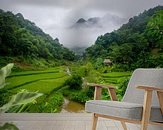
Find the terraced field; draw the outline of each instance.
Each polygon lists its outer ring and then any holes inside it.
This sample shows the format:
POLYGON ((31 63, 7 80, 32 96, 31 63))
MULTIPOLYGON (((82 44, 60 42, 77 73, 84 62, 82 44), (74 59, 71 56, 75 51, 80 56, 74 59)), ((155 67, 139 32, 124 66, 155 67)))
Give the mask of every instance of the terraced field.
POLYGON ((127 77, 131 76, 131 72, 109 72, 111 73, 106 73, 101 75, 104 82, 104 84, 118 85, 120 81, 127 77))
MULTIPOLYGON (((60 90, 60 89, 65 81, 69 76, 68 71, 67 73, 67 68, 63 66, 59 66, 61 67, 50 68, 46 70, 40 71, 28 71, 16 72, 12 72, 10 76, 8 77, 7 78, 7 83, 10 83, 4 88, 11 93, 11 95, 16 93, 23 89, 25 89, 29 91, 33 91, 33 92, 37 91, 44 94, 42 97, 38 98, 37 102, 37 106, 36 104, 34 104, 27 106, 23 112, 49 112, 60 112, 62 109, 63 102, 64 96, 63 98, 62 92, 56 90, 60 90)), ((111 84, 115 86, 116 86, 120 83, 119 81, 131 75, 131 72, 110 72, 106 73, 101 73, 99 78, 103 81, 102 84, 111 84)), ((72 110, 74 107, 78 107, 78 105, 76 106, 72 106, 72 110)), ((95 71, 94 71, 94 73, 99 73, 95 71)), ((89 75, 90 78, 93 75, 89 75)), ((96 76, 94 77, 92 78, 96 78, 96 76)), ((106 96, 105 94, 104 97, 106 96)))
POLYGON ((40 71, 30 71, 18 72, 14 72, 7 78, 7 82, 10 83, 6 86, 6 90, 7 89, 13 93, 15 93, 21 90, 21 89, 25 89, 31 91, 37 91, 46 94, 48 94, 55 89, 56 89, 61 86, 68 77, 68 76, 65 70, 65 67, 56 67, 54 68, 49 68, 48 70, 40 71))

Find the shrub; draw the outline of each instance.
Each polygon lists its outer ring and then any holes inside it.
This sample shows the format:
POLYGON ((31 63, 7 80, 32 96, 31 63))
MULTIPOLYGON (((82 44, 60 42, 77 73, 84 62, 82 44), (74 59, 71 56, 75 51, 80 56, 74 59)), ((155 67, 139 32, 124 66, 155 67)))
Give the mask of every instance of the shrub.
POLYGON ((88 75, 89 71, 89 69, 85 66, 83 66, 79 68, 77 72, 79 73, 77 74, 81 74, 79 75, 84 77, 88 75))
POLYGON ((30 112, 45 113, 51 113, 60 112, 60 111, 62 107, 61 107, 63 103, 64 99, 63 95, 60 93, 56 93, 54 94, 49 97, 48 97, 45 95, 39 98, 38 99, 36 103, 37 104, 31 104, 33 105, 29 106, 30 108, 25 112, 30 112))
POLYGON ((77 101, 75 102, 83 103, 83 104, 87 101, 91 99, 87 96, 86 92, 82 91, 80 92, 74 92, 70 94, 70 100, 77 101))
POLYGON ((72 75, 71 77, 66 80, 64 85, 66 86, 66 85, 70 87, 68 88, 74 90, 78 90, 82 89, 82 80, 81 76, 77 75, 72 75))
POLYGON ((101 58, 97 58, 96 63, 95 61, 94 67, 96 70, 102 68, 103 66, 103 59, 101 58))
POLYGON ((119 99, 123 99, 122 98, 124 95, 126 91, 127 87, 130 77, 127 77, 123 78, 120 82, 120 83, 118 87, 118 93, 117 91, 119 99))
POLYGON ((19 130, 14 124, 6 123, 2 126, 0 126, 0 130, 19 130))
POLYGON ((86 87, 81 90, 72 90, 65 88, 62 93, 63 93, 64 96, 71 100, 81 103, 83 103, 83 104, 87 101, 91 99, 93 99, 94 95, 94 87, 86 87))
POLYGON ((94 87, 87 87, 85 90, 86 94, 89 98, 93 98, 94 97, 94 93, 95 89, 94 87))
POLYGON ((10 92, 6 90, 0 90, 0 94, 1 92, 0 97, 0 107, 1 107, 8 102, 13 94, 10 92))

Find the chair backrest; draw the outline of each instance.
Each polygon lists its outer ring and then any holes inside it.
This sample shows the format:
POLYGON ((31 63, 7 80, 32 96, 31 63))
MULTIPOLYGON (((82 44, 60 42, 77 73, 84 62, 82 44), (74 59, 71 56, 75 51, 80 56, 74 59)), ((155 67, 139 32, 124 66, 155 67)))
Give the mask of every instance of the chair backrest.
MULTIPOLYGON (((157 68, 155 69, 136 69, 133 73, 127 87, 127 89, 122 101, 128 102, 135 103, 143 104, 144 98, 144 91, 140 89, 135 88, 139 85, 143 85, 147 86, 163 88, 163 68, 157 69, 157 68)), ((152 106, 159 106, 158 98, 156 92, 154 92, 152 102, 152 106)))

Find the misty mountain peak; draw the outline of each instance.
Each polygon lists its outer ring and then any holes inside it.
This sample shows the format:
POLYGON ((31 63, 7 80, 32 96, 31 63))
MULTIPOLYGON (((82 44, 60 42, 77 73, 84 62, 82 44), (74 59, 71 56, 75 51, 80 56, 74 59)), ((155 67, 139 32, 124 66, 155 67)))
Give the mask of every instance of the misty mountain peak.
POLYGON ((90 22, 94 24, 98 23, 100 19, 99 17, 92 17, 94 18, 90 18, 89 17, 88 22, 90 22))
POLYGON ((24 19, 23 15, 20 13, 18 13, 14 16, 24 19))
POLYGON ((107 13, 109 14, 107 14, 102 17, 93 17, 89 18, 86 20, 83 18, 78 19, 76 23, 70 27, 73 28, 77 28, 75 29, 80 28, 78 29, 83 28, 107 28, 105 27, 116 25, 114 26, 119 25, 120 25, 124 23, 126 20, 125 18, 120 17, 116 15, 114 15, 107 13))
POLYGON ((87 21, 83 18, 81 18, 75 23, 85 23, 87 21))

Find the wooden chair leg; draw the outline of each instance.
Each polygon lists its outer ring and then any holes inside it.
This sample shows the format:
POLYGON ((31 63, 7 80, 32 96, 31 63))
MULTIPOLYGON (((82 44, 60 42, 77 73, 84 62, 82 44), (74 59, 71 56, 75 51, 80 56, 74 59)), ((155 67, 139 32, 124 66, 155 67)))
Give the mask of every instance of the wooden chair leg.
POLYGON ((141 123, 142 127, 141 125, 141 130, 147 130, 148 124, 149 124, 150 116, 151 109, 152 95, 152 91, 145 91, 144 102, 143 111, 142 122, 141 123))
POLYGON ((159 101, 162 114, 163 114, 163 92, 157 92, 158 97, 159 101))
POLYGON ((126 126, 125 122, 121 121, 122 126, 124 130, 127 130, 127 126, 126 126))
POLYGON ((96 130, 96 129, 98 118, 95 114, 96 113, 93 113, 93 117, 92 126, 92 130, 96 130))

